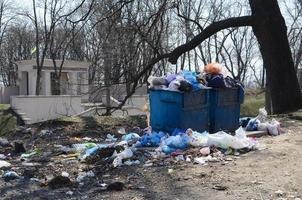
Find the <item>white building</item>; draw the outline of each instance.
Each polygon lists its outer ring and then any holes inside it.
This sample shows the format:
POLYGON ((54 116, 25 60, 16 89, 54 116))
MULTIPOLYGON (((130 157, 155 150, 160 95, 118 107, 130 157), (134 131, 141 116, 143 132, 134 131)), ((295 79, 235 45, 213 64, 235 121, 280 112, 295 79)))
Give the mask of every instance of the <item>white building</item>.
MULTIPOLYGON (((54 83, 55 79, 55 73, 54 66, 52 60, 46 59, 43 64, 41 80, 40 89, 40 95, 82 95, 87 94, 88 90, 88 71, 90 63, 86 62, 70 61, 64 61, 63 65, 60 79, 61 85, 58 92, 58 88, 56 88, 54 83)), ((36 90, 37 68, 35 60, 24 60, 16 62, 18 67, 18 77, 19 95, 36 95, 36 90)), ((62 61, 59 60, 56 62, 59 67, 62 61)))
MULTIPOLYGON (((52 60, 46 59, 43 65, 40 86, 40 94, 35 96, 36 90, 37 68, 35 60, 24 60, 16 62, 18 66, 18 74, 17 87, 0 87, 0 103, 10 103, 12 108, 23 120, 27 124, 35 123, 59 118, 63 116, 67 116, 76 115, 80 113, 89 116, 95 113, 94 109, 98 109, 98 113, 102 113, 106 111, 106 103, 102 103, 106 96, 103 90, 98 90, 94 91, 93 87, 88 85, 88 71, 90 63, 86 62, 70 61, 66 60, 63 65, 60 80, 60 88, 57 88, 55 82, 55 73, 52 60)), ((140 109, 145 105, 147 96, 147 90, 146 86, 141 86, 136 92, 126 103, 122 110, 112 113, 117 116, 121 116, 125 114, 129 115, 146 114, 140 109)), ((119 99, 123 99, 126 94, 126 89, 124 85, 111 86, 111 97, 110 95, 111 105, 116 105, 120 104, 119 99)), ((59 60, 56 62, 59 67, 62 61, 59 60)))
MULTIPOLYGON (((74 115, 83 112, 84 108, 81 103, 88 100, 88 71, 90 63, 86 62, 70 61, 64 61, 60 78, 60 85, 59 89, 55 83, 55 72, 52 60, 46 59, 44 62, 42 69, 42 73, 40 85, 40 93, 37 97, 36 92, 37 66, 35 60, 23 60, 17 62, 18 68, 18 74, 17 87, 2 88, 2 99, 6 101, 10 99, 11 108, 22 118, 24 122, 28 124, 40 122, 58 118, 61 117, 74 115)), ((57 66, 60 66, 62 61, 56 60, 57 66)))

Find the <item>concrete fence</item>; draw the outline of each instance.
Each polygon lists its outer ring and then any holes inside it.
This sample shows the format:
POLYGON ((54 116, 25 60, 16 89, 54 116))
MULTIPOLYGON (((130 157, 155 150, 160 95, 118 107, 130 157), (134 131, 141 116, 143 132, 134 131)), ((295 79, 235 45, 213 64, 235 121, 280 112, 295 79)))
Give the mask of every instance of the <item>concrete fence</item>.
POLYGON ((15 96, 19 94, 19 87, 14 86, 16 87, 10 86, 12 87, 0 87, 0 103, 3 104, 9 104, 10 102, 10 98, 11 96, 15 96))
POLYGON ((59 118, 63 116, 69 116, 74 115, 80 113, 84 111, 84 109, 81 105, 81 96, 76 96, 63 95, 59 96, 15 96, 11 97, 11 107, 21 116, 26 119, 28 124, 30 124, 59 118))

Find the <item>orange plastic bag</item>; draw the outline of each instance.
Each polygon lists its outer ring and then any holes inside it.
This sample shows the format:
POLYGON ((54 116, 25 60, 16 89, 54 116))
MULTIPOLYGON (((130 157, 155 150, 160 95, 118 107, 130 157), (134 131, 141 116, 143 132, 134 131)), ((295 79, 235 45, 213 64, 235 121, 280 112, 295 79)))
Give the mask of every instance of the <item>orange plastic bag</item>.
POLYGON ((222 70, 222 68, 221 64, 217 63, 211 63, 207 64, 204 68, 204 72, 210 74, 220 74, 222 70))

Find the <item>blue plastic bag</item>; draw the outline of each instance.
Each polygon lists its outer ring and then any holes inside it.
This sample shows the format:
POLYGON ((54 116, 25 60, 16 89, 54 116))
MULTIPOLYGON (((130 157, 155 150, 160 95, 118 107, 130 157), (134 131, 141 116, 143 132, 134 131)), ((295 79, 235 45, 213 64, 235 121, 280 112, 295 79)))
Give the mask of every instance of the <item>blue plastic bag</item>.
POLYGON ((126 135, 123 135, 122 137, 122 141, 127 141, 128 142, 132 140, 136 140, 140 138, 140 136, 136 133, 130 133, 126 135))
POLYGON ((246 127, 248 123, 251 119, 250 117, 242 117, 244 118, 240 118, 239 121, 239 125, 245 128, 246 127))
POLYGON ((182 150, 188 148, 190 140, 189 136, 185 134, 180 134, 182 135, 171 136, 162 141, 162 147, 161 147, 163 152, 167 154, 169 154, 179 149, 180 150, 182 150))
POLYGON ((195 72, 187 71, 183 71, 182 73, 184 78, 193 85, 199 82, 197 80, 196 78, 196 74, 195 72))
POLYGON ((246 131, 257 131, 258 130, 258 126, 260 122, 258 119, 254 118, 255 119, 251 119, 248 123, 246 127, 246 131))
POLYGON ((219 75, 214 75, 209 78, 211 79, 207 79, 208 83, 207 81, 207 85, 208 87, 219 88, 225 88, 226 86, 225 87, 225 82, 222 74, 217 74, 219 75))
POLYGON ((197 77, 196 72, 187 71, 183 71, 182 73, 184 78, 190 83, 191 83, 193 91, 194 90, 198 90, 202 89, 202 86, 198 81, 196 77, 196 75, 197 77))
POLYGON ((152 132, 151 134, 149 133, 146 134, 141 137, 139 141, 140 141, 140 145, 144 147, 155 147, 159 146, 160 142, 161 144, 161 139, 167 135, 163 132, 152 132))

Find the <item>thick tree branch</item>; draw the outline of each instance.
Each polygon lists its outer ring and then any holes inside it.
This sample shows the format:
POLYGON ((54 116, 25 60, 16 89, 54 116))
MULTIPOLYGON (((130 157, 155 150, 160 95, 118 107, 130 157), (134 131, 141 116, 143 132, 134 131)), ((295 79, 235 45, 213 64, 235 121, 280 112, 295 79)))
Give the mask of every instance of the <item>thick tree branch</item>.
POLYGON ((202 42, 219 31, 227 28, 245 26, 252 26, 253 24, 253 17, 251 16, 241 16, 243 17, 238 17, 230 18, 225 20, 214 22, 203 30, 201 33, 196 36, 190 41, 180 46, 175 49, 170 53, 169 60, 172 64, 176 64, 179 57, 184 53, 193 49, 199 45, 202 42))

